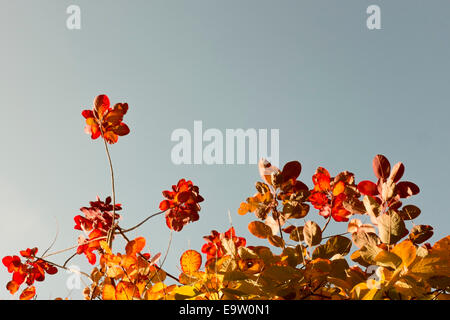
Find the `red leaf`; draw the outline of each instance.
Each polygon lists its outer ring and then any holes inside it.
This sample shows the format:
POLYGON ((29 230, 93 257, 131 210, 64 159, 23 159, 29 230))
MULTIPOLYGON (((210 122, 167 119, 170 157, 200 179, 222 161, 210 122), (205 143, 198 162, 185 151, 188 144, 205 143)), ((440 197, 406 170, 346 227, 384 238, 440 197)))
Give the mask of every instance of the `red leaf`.
POLYGON ((20 296, 20 300, 31 300, 35 295, 36 291, 34 286, 30 286, 24 290, 20 296))
POLYGON ((397 162, 399 163, 395 164, 391 171, 390 175, 390 179, 392 179, 394 183, 396 183, 400 180, 404 173, 405 169, 404 165, 400 162, 397 162))
POLYGON ((401 181, 403 182, 400 182, 396 185, 397 193, 401 198, 407 198, 413 195, 415 195, 419 193, 420 191, 419 187, 415 184, 411 182, 405 181, 401 181))
POLYGON ((360 193, 361 193, 364 195, 375 196, 379 194, 378 192, 377 185, 371 181, 365 180, 359 183, 357 187, 360 193))
POLYGON ((114 133, 120 136, 124 136, 130 133, 130 129, 129 128, 126 124, 122 122, 122 123, 113 129, 114 133))
POLYGON ((100 118, 102 118, 104 113, 110 106, 110 101, 107 95, 98 95, 94 100, 94 110, 97 111, 98 114, 100 118))
POLYGON ((282 170, 282 173, 283 181, 286 181, 290 179, 297 179, 301 172, 301 166, 300 162, 296 161, 293 161, 286 163, 282 170))
POLYGON ((162 202, 161 200, 159 207, 161 211, 164 211, 170 208, 170 201, 168 200, 163 200, 162 202))
POLYGON ((374 157, 373 162, 373 168, 375 175, 378 179, 382 179, 385 180, 389 177, 390 171, 390 163, 386 157, 382 155, 378 155, 374 157))

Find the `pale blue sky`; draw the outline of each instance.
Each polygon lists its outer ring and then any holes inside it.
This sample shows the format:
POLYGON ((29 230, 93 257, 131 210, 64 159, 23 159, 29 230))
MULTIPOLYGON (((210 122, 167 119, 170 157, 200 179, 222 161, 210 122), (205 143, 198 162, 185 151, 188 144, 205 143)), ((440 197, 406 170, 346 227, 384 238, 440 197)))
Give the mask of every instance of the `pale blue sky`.
MULTIPOLYGON (((371 166, 372 157, 381 152, 393 162, 403 161, 406 167, 404 178, 419 184, 422 193, 406 202, 418 205, 423 211, 415 223, 435 226, 433 242, 447 235, 449 230, 448 205, 450 114, 448 105, 450 44, 448 40, 450 3, 443 1, 323 1, 207 0, 162 1, 63 0, 15 1, 0 0, 0 93, 3 118, 0 165, 1 256, 13 254, 26 247, 38 246, 42 251, 52 241, 58 222, 59 236, 53 250, 75 245, 78 234, 73 228, 73 217, 98 194, 103 198, 110 194, 109 174, 102 144, 89 138, 83 131, 84 123, 80 113, 100 93, 108 94, 113 102, 129 102, 130 109, 125 119, 132 132, 111 148, 117 179, 117 199, 123 206, 123 227, 131 226, 158 209, 162 192, 183 177, 193 179, 205 199, 199 221, 175 234, 166 264, 168 270, 176 275, 179 255, 188 248, 200 250, 204 236, 212 229, 223 231, 229 228, 228 210, 238 234, 247 237, 249 243, 259 243, 247 232, 247 224, 254 216, 239 217, 236 212, 241 202, 254 193, 254 183, 259 178, 256 165, 176 166, 170 162, 170 135, 175 128, 186 128, 192 132, 194 120, 202 120, 204 128, 249 128, 280 129, 280 163, 298 159, 304 167, 300 179, 311 186, 311 176, 318 166, 325 166, 333 175, 345 169, 354 172, 357 180, 374 179, 371 166), (82 30, 69 32, 66 27, 66 9, 71 3, 81 6, 82 30), (377 3, 381 8, 382 30, 370 31, 366 28, 366 7, 377 3)), ((135 235, 146 236, 151 252, 165 251, 169 236, 163 217, 145 224, 135 235)), ((67 274, 61 272, 38 285, 39 299, 65 296, 67 274)), ((345 231, 346 223, 329 226, 328 233, 345 231)), ((0 278, 2 288, 11 277, 3 268, 0 278)), ((78 257, 73 263, 88 271, 84 257, 78 257)), ((308 217, 322 224, 324 220, 313 209, 308 217)), ((10 299, 6 289, 0 289, 0 298, 10 299)), ((54 261, 63 262, 68 255, 60 255, 54 261)), ((74 291, 70 297, 81 298, 80 291, 74 291)))

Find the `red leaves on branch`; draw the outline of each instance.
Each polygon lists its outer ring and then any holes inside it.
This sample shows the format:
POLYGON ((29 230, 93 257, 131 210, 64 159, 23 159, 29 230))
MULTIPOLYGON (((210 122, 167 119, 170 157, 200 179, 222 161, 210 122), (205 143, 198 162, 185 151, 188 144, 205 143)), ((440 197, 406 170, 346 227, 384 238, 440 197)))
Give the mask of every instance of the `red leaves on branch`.
MULTIPOLYGON (((113 216, 113 206, 111 203, 111 197, 107 197, 103 203, 97 196, 97 201, 90 202, 90 207, 83 207, 79 209, 85 216, 78 215, 74 217, 75 225, 74 229, 83 231, 89 237, 87 238, 81 234, 78 239, 79 246, 77 249, 77 254, 85 254, 90 264, 95 264, 96 260, 96 255, 92 252, 100 248, 100 244, 99 240, 104 240, 109 230, 112 226, 113 216)), ((118 211, 122 209, 121 204, 115 204, 115 211, 118 211)), ((117 213, 114 218, 116 220, 121 217, 117 213)))
POLYGON ((110 144, 115 144, 118 140, 118 136, 126 136, 130 131, 129 127, 124 123, 122 121, 124 116, 128 110, 128 103, 117 103, 111 109, 109 97, 105 95, 98 95, 94 101, 94 105, 92 110, 83 110, 82 115, 86 120, 85 132, 91 135, 91 139, 96 139, 103 134, 104 139, 110 144))
POLYGON ((211 231, 211 235, 203 237, 207 243, 203 245, 201 251, 207 255, 207 260, 210 260, 212 258, 220 258, 225 254, 226 250, 223 245, 223 240, 232 240, 236 248, 241 247, 245 247, 246 243, 246 239, 242 237, 238 237, 236 236, 234 227, 232 227, 224 233, 220 233, 215 230, 211 231))
POLYGON ((348 221, 348 217, 352 214, 344 208, 344 201, 346 201, 348 197, 346 193, 347 188, 353 183, 354 179, 353 174, 346 172, 340 174, 332 180, 332 179, 329 173, 325 168, 319 167, 316 171, 312 178, 314 185, 314 187, 309 198, 309 200, 314 207, 319 210, 319 214, 326 218, 327 218, 331 215, 334 220, 338 222, 344 221, 348 221))
POLYGON ((199 212, 201 208, 198 203, 204 201, 203 197, 199 195, 199 188, 193 184, 191 180, 180 179, 178 184, 172 186, 172 191, 168 190, 163 191, 163 196, 168 199, 161 201, 159 206, 162 211, 167 211, 165 215, 166 219, 166 223, 169 228, 175 231, 181 231, 186 224, 199 220, 199 212))
POLYGON ((20 297, 21 300, 28 300, 34 297, 35 293, 35 289, 33 285, 35 281, 43 281, 45 278, 45 273, 52 275, 57 273, 57 269, 56 267, 41 259, 36 257, 37 248, 28 249, 20 251, 20 255, 25 259, 24 263, 20 257, 16 255, 12 256, 7 256, 2 259, 2 262, 8 270, 9 273, 12 273, 12 280, 8 283, 6 287, 10 292, 11 294, 15 294, 24 282, 28 287, 24 289, 20 297))
POLYGON ((418 194, 420 191, 419 187, 414 183, 407 181, 398 182, 403 176, 405 169, 404 165, 400 162, 399 162, 392 167, 388 159, 382 155, 378 155, 374 157, 372 165, 374 173, 378 180, 376 183, 366 180, 360 182, 357 187, 361 194, 373 197, 379 204, 384 203, 392 209, 397 209, 402 205, 400 199, 409 197, 418 194))

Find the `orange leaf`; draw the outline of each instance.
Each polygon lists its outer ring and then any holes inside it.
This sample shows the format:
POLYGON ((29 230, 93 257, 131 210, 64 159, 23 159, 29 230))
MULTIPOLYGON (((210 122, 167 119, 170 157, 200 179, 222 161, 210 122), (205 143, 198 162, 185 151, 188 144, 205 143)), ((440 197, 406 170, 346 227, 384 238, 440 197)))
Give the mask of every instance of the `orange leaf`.
POLYGON ((137 253, 142 251, 145 246, 146 242, 145 238, 141 237, 139 237, 127 243, 125 250, 126 250, 126 254, 130 256, 134 255, 137 253))
POLYGON ((116 290, 115 295, 116 300, 131 300, 134 298, 139 298, 139 290, 137 286, 129 282, 121 281, 117 286, 116 290))
POLYGON ((246 202, 242 202, 238 210, 238 214, 241 215, 245 215, 248 211, 249 213, 249 207, 247 203, 246 202))
POLYGON ((253 221, 249 223, 248 228, 251 233, 255 236, 262 239, 266 239, 268 236, 272 235, 272 230, 270 227, 263 223, 259 221, 253 221))
POLYGON ((333 194, 334 196, 338 196, 340 194, 344 192, 345 188, 345 183, 343 181, 339 181, 334 187, 333 190, 333 194))
POLYGON ((102 299, 105 300, 115 300, 116 295, 115 294, 115 287, 111 284, 105 284, 103 287, 102 295, 102 299))
POLYGON ((15 294, 18 290, 20 286, 19 285, 17 282, 13 281, 9 281, 6 286, 7 290, 9 290, 11 294, 15 294))
POLYGON ((24 290, 23 291, 20 296, 20 300, 31 300, 35 295, 36 291, 34 286, 30 286, 24 290))
POLYGON ((181 268, 184 273, 189 275, 193 273, 198 271, 200 267, 202 262, 202 259, 201 254, 194 250, 186 250, 182 255, 180 259, 181 268))

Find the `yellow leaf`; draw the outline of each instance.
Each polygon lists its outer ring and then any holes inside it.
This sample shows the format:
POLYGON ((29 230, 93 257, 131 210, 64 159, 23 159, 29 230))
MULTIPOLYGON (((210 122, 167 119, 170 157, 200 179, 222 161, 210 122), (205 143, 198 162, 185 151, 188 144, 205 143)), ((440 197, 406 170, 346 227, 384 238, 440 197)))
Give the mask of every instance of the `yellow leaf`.
POLYGON ((100 245, 103 250, 105 254, 112 254, 112 252, 106 241, 102 240, 101 242, 100 240, 100 245))
POLYGON ((174 289, 174 292, 177 300, 180 299, 184 299, 196 296, 198 292, 196 291, 194 287, 188 286, 182 286, 174 289))
POLYGON ((201 254, 194 250, 186 250, 182 255, 180 259, 181 268, 184 273, 189 275, 193 273, 198 271, 200 267, 202 262, 202 259, 201 254))
POLYGON ((382 250, 375 256, 374 260, 378 266, 389 267, 395 269, 398 267, 402 264, 402 259, 397 255, 391 252, 386 251, 382 250))
POLYGON ((403 266, 409 267, 410 264, 415 260, 416 256, 416 249, 412 242, 409 240, 405 240, 398 244, 393 248, 391 252, 395 254, 399 257, 400 257, 403 263, 403 266))

